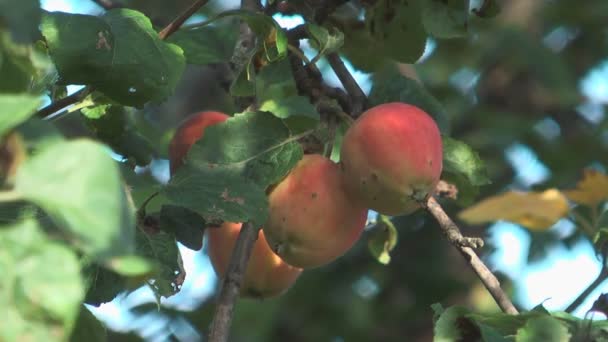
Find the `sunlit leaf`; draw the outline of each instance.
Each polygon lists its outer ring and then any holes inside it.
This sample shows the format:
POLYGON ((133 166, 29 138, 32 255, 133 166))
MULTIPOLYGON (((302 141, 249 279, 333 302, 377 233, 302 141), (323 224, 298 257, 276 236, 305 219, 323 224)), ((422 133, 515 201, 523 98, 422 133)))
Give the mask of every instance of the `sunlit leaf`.
POLYGON ((48 213, 58 227, 66 232, 80 249, 93 256, 101 259, 112 256, 128 255, 133 250, 134 228, 134 216, 127 204, 117 164, 112 159, 103 145, 89 140, 80 139, 67 142, 59 142, 44 148, 36 155, 27 160, 18 170, 15 182, 15 190, 26 199, 36 203, 48 213))
POLYGON ((398 233, 394 225, 387 216, 380 216, 375 228, 370 232, 370 236, 368 242, 368 247, 373 256, 382 264, 389 264, 391 259, 390 252, 396 247, 398 238, 398 233))
POLYGON ((43 17, 41 29, 49 48, 50 54, 56 65, 61 78, 61 83, 91 85, 112 99, 126 105, 139 106, 151 100, 159 101, 164 99, 172 93, 179 80, 185 67, 185 58, 180 47, 160 40, 149 19, 141 13, 130 9, 116 9, 105 12, 102 16, 96 16, 55 12, 47 12, 43 17))
POLYGON ((7 95, 9 94, 0 94, 0 108, 2 108, 2 115, 0 115, 0 137, 7 133, 11 129, 25 121, 35 112, 41 101, 39 97, 31 95, 23 94, 7 95))
POLYGON ((84 292, 78 257, 74 251, 57 242, 49 240, 35 221, 30 219, 10 226, 0 227, 0 265, 3 275, 0 279, 0 304, 3 314, 0 326, 0 341, 21 341, 25 335, 32 341, 63 341, 67 339, 78 316, 80 304, 84 296, 84 292))
POLYGON ((544 230, 549 228, 568 213, 569 208, 567 199, 558 189, 550 189, 543 192, 518 192, 512 191, 487 198, 459 213, 459 218, 470 224, 478 224, 502 220, 513 222, 519 224, 532 230, 544 230))
POLYGON ((516 339, 517 342, 555 341, 556 342, 566 342, 570 341, 571 334, 568 331, 567 327, 558 320, 548 315, 543 317, 537 317, 529 319, 524 327, 520 328, 517 332, 516 339))
POLYGON ((608 199, 608 176, 598 171, 591 169, 586 169, 584 172, 583 179, 578 182, 576 188, 572 190, 565 190, 564 193, 570 200, 579 204, 586 205, 592 207, 596 206, 600 203, 608 199))

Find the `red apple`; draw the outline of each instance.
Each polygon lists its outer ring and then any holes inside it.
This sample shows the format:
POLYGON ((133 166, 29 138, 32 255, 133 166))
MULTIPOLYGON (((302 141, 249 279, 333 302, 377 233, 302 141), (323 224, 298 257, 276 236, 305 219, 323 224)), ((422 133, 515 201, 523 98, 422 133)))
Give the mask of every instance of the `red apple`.
MULTIPOLYGON (((259 298, 266 298, 280 295, 293 285, 301 273, 302 269, 290 266, 271 250, 266 241, 263 231, 260 229, 257 241, 255 242, 241 286, 241 296, 259 298)), ((220 277, 225 276, 233 249, 236 243, 242 224, 225 222, 220 228, 207 228, 206 232, 208 244, 208 254, 216 274, 220 277)))
POLYGON ((170 173, 172 176, 183 163, 186 156, 191 147, 195 142, 203 137, 204 131, 206 127, 226 121, 230 116, 220 112, 210 111, 205 111, 191 115, 182 122, 177 129, 169 146, 170 168, 170 173))
POLYGON ((439 181, 442 170, 443 153, 440 132, 434 120, 425 112, 416 106, 396 102, 379 105, 368 110, 357 119, 345 134, 342 145, 340 161, 345 189, 352 196, 361 200, 364 205, 382 214, 389 215, 408 214, 420 207, 419 203, 427 198, 439 181))
POLYGON ((269 218, 264 227, 266 238, 272 249, 288 264, 303 268, 317 267, 331 262, 348 251, 359 238, 365 226, 368 210, 350 199, 341 187, 341 175, 338 165, 320 155, 310 154, 304 156, 286 178, 276 185, 269 194, 269 218))

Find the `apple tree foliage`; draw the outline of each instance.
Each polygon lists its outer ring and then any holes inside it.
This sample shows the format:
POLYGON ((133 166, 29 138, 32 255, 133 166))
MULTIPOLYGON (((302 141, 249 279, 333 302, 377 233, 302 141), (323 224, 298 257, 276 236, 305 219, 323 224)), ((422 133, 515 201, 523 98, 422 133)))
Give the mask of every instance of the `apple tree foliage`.
MULTIPOLYGON (((201 300, 192 311, 181 311, 163 304, 163 299, 175 296, 187 279, 177 243, 197 252, 203 248, 203 228, 224 221, 250 221, 261 226, 268 216, 267 188, 282 179, 304 154, 301 138, 314 135, 335 161, 347 122, 329 119, 328 107, 351 113, 336 95, 327 104, 311 100, 289 64, 292 56, 317 65, 325 82, 333 78, 325 56, 336 53, 370 78, 367 107, 396 100, 423 107, 436 121, 444 137, 444 179, 459 191, 443 204, 466 232, 483 235, 478 225, 504 220, 519 224, 531 238, 529 261, 541 260, 550 248, 589 240, 604 261, 608 181, 601 173, 588 171, 577 185, 582 168, 605 168, 607 122, 601 105, 590 103, 576 83, 608 55, 604 26, 608 8, 601 0, 583 6, 569 0, 548 3, 456 0, 264 1, 265 11, 249 11, 212 2, 166 40, 157 34, 192 1, 121 1, 117 8, 82 14, 44 11, 37 0, 4 1, 0 2, 0 272, 0 305, 3 309, 0 340, 111 341, 120 335, 106 328, 83 304, 98 306, 144 285, 152 289, 158 302, 130 309, 139 315, 160 314, 170 322, 185 321, 204 335, 211 320, 212 300, 201 300), (207 129, 205 136, 193 146, 184 166, 169 181, 166 163, 168 142, 177 124, 189 113, 209 109, 225 111, 233 118, 207 129), (510 165, 502 151, 523 145, 533 149, 552 174, 531 187, 510 165), (255 46, 242 64, 231 65, 242 22, 255 34, 255 46), (291 31, 280 25, 275 13, 303 18, 303 23, 291 31), (566 233, 549 228, 560 219, 569 220, 575 227, 566 233), (297 29, 304 54, 289 39, 297 29), (522 195, 502 194, 509 189, 525 190, 522 195), (68 94, 68 86, 83 86, 74 94, 68 94), (257 104, 243 109, 242 99, 257 104)), ((436 341, 567 341, 608 340, 608 323, 578 318, 561 310, 549 311, 540 304, 514 316, 501 313, 448 244, 429 215, 421 211, 405 217, 380 217, 353 250, 331 265, 305 273, 294 288, 276 300, 238 302, 233 335, 250 340, 367 340, 401 341, 405 335, 419 341, 433 336, 436 341)), ((171 323, 159 324, 160 336, 180 338, 171 323)), ((606 304, 599 299, 593 309, 606 313, 606 304)), ((513 294, 512 281, 500 274, 509 293, 513 294)), ((483 253, 495 248, 490 241, 483 253)), ((119 338, 138 339, 133 333, 119 338)))

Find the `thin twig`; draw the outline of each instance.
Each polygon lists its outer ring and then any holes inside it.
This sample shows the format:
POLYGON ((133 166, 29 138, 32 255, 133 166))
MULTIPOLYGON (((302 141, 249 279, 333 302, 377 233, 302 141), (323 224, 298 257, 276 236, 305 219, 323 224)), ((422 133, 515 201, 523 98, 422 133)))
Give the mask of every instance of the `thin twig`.
POLYGON ((430 196, 427 202, 423 204, 425 208, 438 222, 444 234, 448 239, 460 252, 470 265, 503 312, 510 314, 518 314, 517 310, 507 295, 500 286, 500 283, 496 277, 481 260, 473 249, 483 246, 483 240, 476 238, 468 238, 463 236, 458 227, 445 212, 438 202, 436 201, 434 197, 430 196))
POLYGON ((108 10, 119 8, 123 8, 124 6, 121 4, 114 3, 113 1, 109 0, 91 0, 95 3, 102 8, 107 11, 108 10))
POLYGON ((40 109, 35 115, 40 118, 47 119, 52 115, 57 112, 63 109, 84 99, 87 95, 91 93, 93 89, 90 87, 86 87, 68 96, 58 100, 40 109))
POLYGON ((240 292, 241 282, 259 232, 259 228, 255 228, 250 222, 243 224, 234 247, 225 277, 222 282, 209 335, 209 342, 221 342, 228 341, 229 333, 236 302, 240 292))
POLYGON ((161 30, 159 34, 159 38, 163 40, 167 38, 178 30, 187 19, 188 19, 210 0, 199 0, 194 3, 186 10, 179 16, 170 23, 162 30, 161 30))
POLYGON ((600 272, 594 281, 565 309, 566 312, 571 313, 579 307, 595 289, 601 285, 608 277, 608 269, 604 265, 600 272))
POLYGON ((337 53, 329 53, 326 57, 329 63, 351 98, 353 108, 351 114, 355 118, 361 114, 365 108, 367 100, 367 97, 354 78, 348 70, 342 60, 337 53))

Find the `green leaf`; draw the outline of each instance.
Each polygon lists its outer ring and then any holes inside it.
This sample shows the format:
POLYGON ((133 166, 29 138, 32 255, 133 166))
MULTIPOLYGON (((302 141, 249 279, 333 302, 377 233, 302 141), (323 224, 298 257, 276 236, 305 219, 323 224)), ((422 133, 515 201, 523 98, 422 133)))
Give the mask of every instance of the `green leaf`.
POLYGON ((251 220, 258 224, 266 222, 268 205, 265 191, 268 186, 279 181, 286 175, 302 156, 302 149, 296 141, 298 136, 294 136, 284 121, 266 112, 251 112, 237 115, 223 123, 206 128, 204 137, 193 145, 182 168, 176 173, 163 192, 173 203, 196 211, 208 221, 215 221, 219 219, 235 222, 251 220))
POLYGON ((366 27, 371 36, 376 42, 376 46, 364 46, 371 53, 381 53, 399 62, 406 63, 412 63, 417 61, 422 55, 425 49, 427 37, 421 19, 421 7, 419 1, 403 1, 397 2, 390 0, 380 0, 372 7, 366 10, 365 15, 366 27), (380 49, 373 49, 376 47, 380 49))
POLYGON ((487 342, 507 342, 512 341, 512 338, 503 337, 497 330, 491 327, 484 324, 478 323, 476 323, 480 330, 482 341, 487 342))
POLYGON ((344 34, 334 28, 331 34, 326 28, 311 23, 307 23, 306 28, 308 32, 314 47, 318 50, 318 54, 310 63, 315 63, 318 59, 324 55, 331 53, 336 52, 341 48, 344 43, 344 34))
POLYGON ((439 318, 436 320, 434 328, 434 342, 440 342, 465 341, 465 338, 474 332, 474 331, 467 330, 471 328, 470 324, 464 325, 462 320, 469 322, 465 316, 470 311, 466 308, 458 306, 452 306, 441 312, 439 318))
POLYGON ((110 157, 103 146, 90 140, 80 139, 67 142, 59 142, 47 147, 26 161, 18 170, 15 183, 15 191, 44 209, 51 217, 57 226, 65 231, 84 252, 98 258, 130 254, 133 248, 134 234, 134 216, 127 204, 117 165, 110 157))
POLYGON ((84 296, 84 291, 78 258, 73 251, 62 245, 47 238, 34 220, 30 219, 10 226, 0 227, 0 268, 4 274, 0 281, 0 305, 3 311, 3 320, 0 326, 0 341, 19 341, 26 337, 33 341, 62 341, 67 339, 78 316, 80 304, 84 296))
POLYGON ((154 267, 149 261, 141 257, 134 255, 127 255, 129 256, 116 257, 111 259, 106 262, 107 267, 112 270, 122 275, 129 277, 140 276, 149 274, 153 271, 154 267))
POLYGON ((466 36, 467 32, 468 1, 462 0, 424 0, 422 3, 422 21, 427 33, 437 38, 453 38, 466 36))
POLYGON ((55 81, 56 75, 52 62, 38 44, 34 46, 28 45, 21 45, 12 41, 7 32, 0 31, 0 76, 0 91, 8 93, 19 93, 24 92, 39 93, 46 89, 49 84, 55 81))
POLYGON ((160 228, 165 231, 173 233, 177 241, 181 243, 188 248, 194 250, 200 250, 203 245, 203 233, 206 226, 205 220, 197 213, 187 208, 171 205, 163 205, 160 214, 160 228))
POLYGON ((228 16, 236 16, 245 21, 254 33, 260 38, 260 42, 262 46, 266 60, 272 62, 281 59, 287 55, 287 50, 288 42, 286 34, 277 22, 270 16, 259 13, 252 12, 244 10, 229 10, 222 13, 216 17, 216 19, 228 16))
POLYGON ((370 105, 373 106, 391 102, 402 102, 417 106, 433 117, 442 133, 446 135, 449 131, 449 123, 447 115, 441 103, 432 95, 417 81, 404 76, 393 66, 389 66, 374 74, 373 82, 373 86, 370 92, 369 99, 370 105))
POLYGON ((100 304, 112 301, 118 294, 125 290, 127 286, 127 279, 112 271, 96 264, 89 264, 84 268, 83 273, 86 276, 87 290, 85 298, 85 303, 95 306, 99 306, 100 304))
POLYGON ((102 17, 56 12, 47 13, 43 16, 42 29, 52 57, 56 64, 63 84, 82 84, 91 85, 112 99, 124 105, 140 106, 149 101, 161 101, 168 97, 175 88, 185 67, 185 58, 180 47, 160 40, 149 19, 141 13, 127 9, 115 9, 106 12, 102 17))
POLYGON ((185 272, 183 268, 180 254, 173 234, 168 233, 164 231, 145 232, 141 229, 137 229, 136 238, 137 254, 155 262, 156 266, 156 270, 152 276, 148 283, 158 297, 162 296, 169 297, 178 292, 185 278, 185 272))
POLYGON ((487 175, 487 171, 483 162, 477 153, 464 143, 454 139, 443 136, 443 146, 444 158, 443 168, 444 172, 454 173, 455 174, 464 176, 472 186, 479 186, 491 183, 487 175))
POLYGON ((379 41, 374 38, 366 28, 360 26, 364 23, 357 22, 356 24, 344 26, 343 29, 345 35, 344 44, 341 51, 356 68, 366 72, 372 72, 381 68, 391 58, 383 49, 379 41), (361 46, 367 47, 362 50, 361 46))
POLYGON ((272 99, 269 99, 261 103, 260 110, 270 112, 279 118, 284 119, 295 116, 305 117, 314 120, 316 124, 320 119, 320 115, 308 99, 302 96, 292 96, 290 97, 280 97, 272 99))
POLYGON ((70 337, 70 342, 79 342, 83 341, 92 342, 107 342, 107 330, 99 320, 82 304, 79 316, 73 331, 70 337))
POLYGON ((368 242, 368 247, 371 253, 380 263, 385 265, 389 264, 391 259, 390 252, 394 249, 397 244, 398 238, 398 233, 394 225, 389 218, 383 215, 379 215, 379 218, 375 228, 370 232, 370 236, 368 242))
POLYGON ((40 150, 46 147, 65 140, 65 139, 61 132, 52 124, 48 121, 33 117, 16 128, 16 131, 23 136, 27 148, 30 153, 35 154, 40 150))
POLYGON ((181 47, 186 58, 188 64, 204 65, 214 63, 223 63, 231 58, 236 42, 236 36, 233 31, 220 27, 197 27, 188 29, 179 29, 176 33, 169 37, 168 41, 181 47))
POLYGON ((527 342, 546 341, 565 342, 570 341, 571 334, 568 331, 567 327, 563 325, 560 321, 548 315, 545 316, 530 318, 525 325, 517 331, 516 340, 518 342, 527 342))
POLYGON ((252 55, 247 63, 238 71, 236 76, 233 82, 230 87, 230 94, 234 96, 242 97, 253 96, 256 94, 256 75, 252 61, 253 55, 252 55))
POLYGON ((286 56, 288 43, 287 36, 279 24, 270 16, 250 11, 237 9, 225 11, 219 14, 213 18, 207 21, 201 26, 208 25, 219 19, 227 17, 235 16, 244 21, 256 35, 259 39, 260 48, 264 51, 264 56, 267 61, 273 62, 286 56))
POLYGON ((149 141, 136 130, 132 122, 128 120, 125 108, 120 106, 109 106, 105 104, 81 109, 90 119, 86 120, 88 125, 99 139, 108 144, 117 153, 125 158, 133 161, 136 165, 143 166, 148 165, 151 161, 156 152, 150 141, 149 141))
POLYGON ((35 41, 39 36, 38 26, 40 21, 41 14, 39 0, 21 0, 17 1, 5 0, 0 0, 0 28, 4 26, 8 26, 14 40, 20 43, 30 43, 35 41))
POLYGON ((27 120, 30 116, 34 114, 41 101, 39 97, 25 94, 16 94, 12 95, 0 94, 0 107, 2 111, 2 115, 0 115, 0 137, 6 134, 10 130, 27 120))

